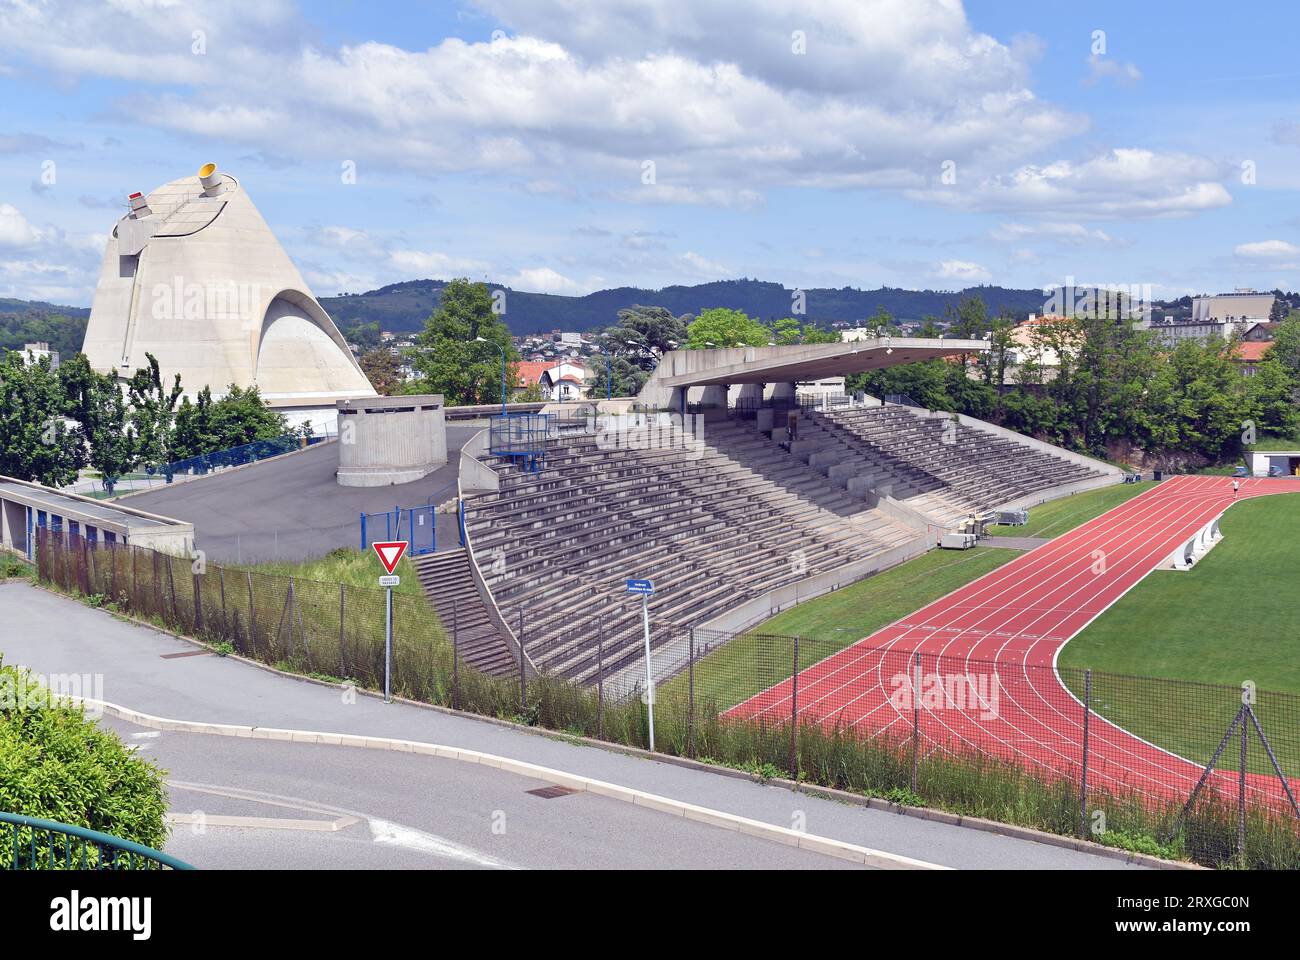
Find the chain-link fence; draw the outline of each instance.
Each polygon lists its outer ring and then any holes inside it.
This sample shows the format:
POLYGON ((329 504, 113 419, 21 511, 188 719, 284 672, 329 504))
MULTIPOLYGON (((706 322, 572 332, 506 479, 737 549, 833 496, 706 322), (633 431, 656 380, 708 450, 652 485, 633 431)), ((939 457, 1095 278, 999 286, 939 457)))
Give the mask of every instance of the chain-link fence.
MULTIPOLYGON (((410 698, 638 747, 649 746, 652 707, 656 750, 910 803, 923 804, 1215 865, 1300 868, 1300 696, 1253 689, 1118 675, 1056 666, 1043 660, 987 661, 924 650, 866 646, 848 635, 815 638, 688 629, 651 617, 648 678, 643 608, 635 598, 538 620, 521 606, 500 611, 525 651, 507 677, 488 677, 465 663, 454 624, 443 625, 422 597, 397 593, 394 597, 394 692, 410 698)), ((347 679, 376 690, 383 683, 384 591, 260 574, 42 530, 38 541, 41 580, 286 670, 347 679)))

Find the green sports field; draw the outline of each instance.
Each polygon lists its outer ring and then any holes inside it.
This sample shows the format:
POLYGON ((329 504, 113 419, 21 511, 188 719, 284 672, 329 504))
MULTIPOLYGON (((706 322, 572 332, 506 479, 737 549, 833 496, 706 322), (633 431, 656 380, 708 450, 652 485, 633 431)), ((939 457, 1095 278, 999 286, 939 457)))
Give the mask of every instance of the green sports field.
POLYGON ((1259 688, 1300 694, 1300 534, 1300 493, 1250 499, 1232 506, 1221 522, 1223 538, 1191 571, 1155 570, 1061 650, 1060 664, 1113 672, 1232 685, 1253 679, 1259 688))
POLYGON ((1029 523, 1023 526, 996 526, 988 528, 991 536, 1014 537, 1056 537, 1106 512, 1154 486, 1154 481, 1145 481, 1134 484, 1117 484, 1069 496, 1029 509, 1029 523))

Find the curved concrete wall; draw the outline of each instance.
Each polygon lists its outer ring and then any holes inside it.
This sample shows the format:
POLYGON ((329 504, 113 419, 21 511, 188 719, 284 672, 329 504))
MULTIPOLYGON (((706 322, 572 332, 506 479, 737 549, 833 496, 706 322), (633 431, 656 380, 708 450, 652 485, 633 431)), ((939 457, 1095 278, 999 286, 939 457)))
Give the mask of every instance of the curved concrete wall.
MULTIPOLYGON (((93 368, 125 377, 146 364, 145 353, 156 355, 165 379, 179 372, 185 392, 193 396, 206 385, 220 397, 232 383, 243 388, 256 386, 285 398, 311 398, 327 409, 341 397, 366 397, 376 395, 329 316, 310 293, 310 289, 237 179, 221 174, 221 193, 207 197, 198 176, 175 180, 148 193, 147 209, 127 214, 116 223, 106 246, 83 348, 93 368), (270 358, 263 351, 263 332, 289 314, 314 325, 309 349, 296 351, 269 343, 270 358), (265 364, 269 382, 262 383, 259 359, 265 364)), ((290 323, 276 333, 304 332, 308 327, 290 323)))
POLYGON ((417 480, 447 462, 447 445, 442 395, 381 397, 375 400, 341 401, 338 406, 339 466, 336 480, 340 485, 359 487, 394 485, 417 480))

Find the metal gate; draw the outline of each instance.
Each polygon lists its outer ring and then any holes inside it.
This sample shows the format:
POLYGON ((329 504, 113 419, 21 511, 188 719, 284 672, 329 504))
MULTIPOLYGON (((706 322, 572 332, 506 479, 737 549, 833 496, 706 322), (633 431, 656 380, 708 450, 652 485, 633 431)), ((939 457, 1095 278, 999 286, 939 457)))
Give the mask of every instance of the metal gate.
POLYGON ((436 505, 428 504, 423 506, 412 508, 395 507, 392 511, 360 515, 360 550, 367 551, 372 543, 407 539, 409 552, 413 555, 427 554, 436 551, 436 505))

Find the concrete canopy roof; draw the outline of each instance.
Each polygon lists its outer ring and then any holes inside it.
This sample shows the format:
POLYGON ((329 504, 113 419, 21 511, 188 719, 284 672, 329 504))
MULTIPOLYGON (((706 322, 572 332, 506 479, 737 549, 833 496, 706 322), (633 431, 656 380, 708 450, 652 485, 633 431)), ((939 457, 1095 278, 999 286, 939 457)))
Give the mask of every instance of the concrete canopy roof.
POLYGON ((932 359, 987 351, 990 345, 984 340, 897 337, 825 344, 670 351, 663 356, 653 379, 661 387, 689 387, 711 385, 810 381, 932 359))

